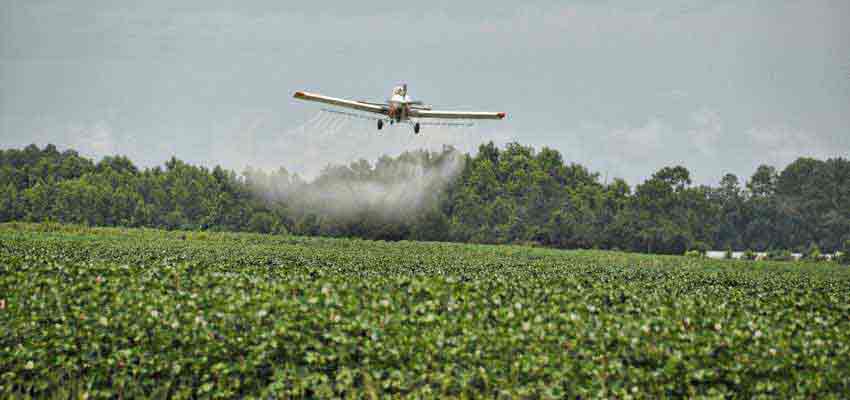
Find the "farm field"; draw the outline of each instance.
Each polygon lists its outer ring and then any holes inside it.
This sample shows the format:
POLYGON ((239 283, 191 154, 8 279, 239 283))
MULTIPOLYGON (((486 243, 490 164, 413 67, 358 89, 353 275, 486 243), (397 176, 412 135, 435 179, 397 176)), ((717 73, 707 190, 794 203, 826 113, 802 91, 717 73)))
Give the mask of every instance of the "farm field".
POLYGON ((597 251, 563 251, 525 247, 408 242, 390 242, 227 233, 175 232, 54 225, 0 224, 0 397, 200 397, 315 398, 446 397, 633 398, 690 397, 845 398, 850 391, 850 268, 828 263, 747 262, 597 251))

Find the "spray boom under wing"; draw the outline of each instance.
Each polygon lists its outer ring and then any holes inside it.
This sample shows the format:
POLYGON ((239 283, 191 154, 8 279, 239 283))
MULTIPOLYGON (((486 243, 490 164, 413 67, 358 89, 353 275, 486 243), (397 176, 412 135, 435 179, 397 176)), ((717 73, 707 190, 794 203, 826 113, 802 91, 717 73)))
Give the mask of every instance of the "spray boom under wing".
POLYGON ((421 126, 429 125, 446 126, 470 126, 472 122, 462 122, 457 120, 500 120, 506 117, 506 112, 457 111, 453 110, 433 110, 432 105, 427 105, 420 101, 411 100, 407 94, 407 84, 394 88, 392 97, 385 103, 376 103, 365 101, 356 101, 300 91, 294 93, 296 99, 318 102, 337 107, 373 114, 375 116, 367 116, 335 110, 325 109, 324 111, 352 116, 360 118, 377 120, 377 129, 381 130, 386 123, 390 124, 406 122, 413 126, 414 133, 419 133, 421 126), (459 122, 443 121, 439 120, 454 120, 459 122))

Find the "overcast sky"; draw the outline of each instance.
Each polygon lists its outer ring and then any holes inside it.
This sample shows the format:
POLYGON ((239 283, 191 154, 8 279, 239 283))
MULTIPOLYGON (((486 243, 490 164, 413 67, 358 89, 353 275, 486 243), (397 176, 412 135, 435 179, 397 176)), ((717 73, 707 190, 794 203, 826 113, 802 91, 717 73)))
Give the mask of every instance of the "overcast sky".
POLYGON ((846 1, 533 1, 278 1, 114 1, 0 0, 0 147, 16 147, 31 143, 73 146, 86 155, 124 154, 143 166, 158 165, 171 156, 210 166, 220 163, 239 171, 247 165, 269 168, 283 167, 310 175, 322 164, 396 154, 405 149, 452 144, 469 151, 484 139, 550 147, 600 173, 637 183, 664 165, 684 164, 697 182, 714 184, 727 172, 749 177, 760 162, 782 167, 799 156, 829 157, 850 155, 850 3, 846 1), (307 90, 356 99, 384 100, 394 84, 407 81, 412 96, 438 106, 509 112, 507 120, 483 122, 471 129, 426 129, 416 138, 407 126, 377 133, 372 122, 317 115, 319 106, 291 99, 293 90, 307 90))

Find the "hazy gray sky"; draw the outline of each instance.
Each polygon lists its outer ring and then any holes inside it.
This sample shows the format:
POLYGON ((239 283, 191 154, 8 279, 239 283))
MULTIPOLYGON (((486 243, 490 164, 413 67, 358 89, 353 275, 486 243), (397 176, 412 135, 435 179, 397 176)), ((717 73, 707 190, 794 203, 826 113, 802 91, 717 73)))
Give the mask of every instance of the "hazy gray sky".
POLYGON ((218 164, 239 170, 248 164, 314 173, 318 164, 397 154, 402 149, 453 144, 470 151, 482 140, 513 141, 560 150, 567 159, 636 183, 664 165, 681 164, 689 168, 698 183, 716 183, 726 171, 748 177, 760 162, 781 167, 799 156, 850 156, 850 3, 846 1, 644 1, 640 2, 494 1, 355 2, 345 1, 111 1, 0 0, 0 148, 50 142, 76 148, 88 155, 125 154, 142 165, 158 164, 173 155, 193 163, 218 164), (472 130, 427 129, 415 138, 408 127, 376 133, 371 122, 343 121, 316 115, 317 106, 292 100, 291 93, 300 89, 359 99, 384 100, 395 83, 408 82, 413 97, 441 106, 509 112, 507 121, 482 123, 472 130))

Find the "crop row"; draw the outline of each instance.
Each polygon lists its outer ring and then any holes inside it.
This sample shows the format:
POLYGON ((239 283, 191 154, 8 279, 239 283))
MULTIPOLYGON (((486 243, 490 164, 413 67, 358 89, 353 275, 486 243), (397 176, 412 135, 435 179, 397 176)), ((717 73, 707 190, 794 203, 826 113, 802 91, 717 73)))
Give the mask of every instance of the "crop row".
POLYGON ((588 251, 568 252, 520 247, 325 239, 239 234, 203 234, 117 229, 49 230, 0 226, 0 394, 113 397, 421 397, 605 397, 752 396, 838 398, 850 393, 850 271, 845 267, 821 264, 723 261, 588 251))

